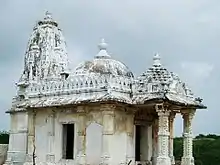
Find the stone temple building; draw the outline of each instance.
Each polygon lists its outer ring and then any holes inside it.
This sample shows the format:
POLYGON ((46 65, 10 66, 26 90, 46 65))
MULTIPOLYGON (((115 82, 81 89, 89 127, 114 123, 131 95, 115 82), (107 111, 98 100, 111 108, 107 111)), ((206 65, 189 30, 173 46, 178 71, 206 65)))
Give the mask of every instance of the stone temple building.
POLYGON ((17 88, 17 94, 13 99, 11 109, 7 111, 11 117, 11 121, 9 147, 5 164, 34 164, 101 165, 171 165, 175 164, 175 159, 173 153, 173 124, 176 114, 182 115, 183 121, 183 156, 181 162, 182 165, 194 165, 193 150, 192 121, 197 109, 205 109, 201 99, 195 96, 185 83, 181 81, 177 75, 167 70, 162 64, 158 54, 154 55, 151 66, 145 71, 138 76, 134 76, 127 66, 119 61, 115 60, 113 56, 109 55, 107 48, 108 46, 103 39, 98 46, 99 50, 92 60, 80 63, 73 71, 70 71, 66 47, 66 43, 61 30, 57 22, 52 18, 51 14, 47 12, 45 18, 36 24, 30 37, 25 54, 23 72, 19 80, 16 84, 17 88))

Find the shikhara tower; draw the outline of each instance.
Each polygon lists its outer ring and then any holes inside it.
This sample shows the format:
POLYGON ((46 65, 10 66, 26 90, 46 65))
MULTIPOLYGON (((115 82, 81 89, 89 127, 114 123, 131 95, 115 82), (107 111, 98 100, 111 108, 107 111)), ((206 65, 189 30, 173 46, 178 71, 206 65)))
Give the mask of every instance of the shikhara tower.
POLYGON ((19 81, 20 84, 24 83, 33 82, 37 82, 48 79, 49 80, 56 79, 60 77, 60 73, 68 72, 68 61, 66 47, 66 43, 57 22, 53 20, 52 15, 48 12, 46 12, 46 16, 42 21, 38 21, 34 28, 29 40, 27 48, 26 47, 24 66, 24 70, 20 80, 19 81))
POLYGON ((132 165, 139 164, 143 165, 147 164, 158 165, 174 165, 175 161, 173 153, 173 123, 176 115, 179 114, 183 116, 183 137, 184 143, 183 150, 182 165, 194 165, 194 159, 192 153, 192 145, 193 141, 192 130, 192 121, 197 109, 202 109, 206 108, 202 103, 202 99, 195 97, 191 90, 187 86, 178 76, 163 66, 159 54, 153 56, 153 65, 139 76, 135 77, 128 67, 119 61, 115 60, 108 52, 108 46, 103 38, 98 46, 99 51, 91 61, 82 62, 76 67, 74 71, 69 72, 66 44, 64 38, 57 22, 53 20, 51 14, 47 12, 45 17, 42 21, 38 21, 29 40, 25 56, 25 61, 24 70, 20 79, 17 84, 18 90, 16 96, 13 98, 12 107, 8 112, 11 117, 11 125, 9 145, 6 164, 42 164, 109 165, 132 165), (100 140, 96 141, 90 138, 96 135, 100 135, 100 140), (95 143, 96 152, 90 145, 95 143), (90 131, 96 127, 97 131, 90 131))

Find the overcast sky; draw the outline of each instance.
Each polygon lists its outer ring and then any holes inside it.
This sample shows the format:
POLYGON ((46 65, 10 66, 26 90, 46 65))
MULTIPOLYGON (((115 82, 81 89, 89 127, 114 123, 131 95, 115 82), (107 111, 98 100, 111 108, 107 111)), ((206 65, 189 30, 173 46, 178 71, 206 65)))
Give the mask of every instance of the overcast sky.
MULTIPOLYGON (((23 64, 24 52, 31 32, 36 21, 43 18, 46 10, 48 10, 53 14, 53 18, 58 22, 66 39, 70 62, 73 69, 77 64, 83 60, 90 59, 97 53, 97 44, 103 36, 109 45, 109 51, 115 59, 122 61, 133 71, 135 75, 139 75, 152 65, 152 56, 157 52, 161 55, 163 64, 171 71, 176 72, 192 89, 194 93, 204 99, 204 103, 208 106, 208 110, 199 110, 196 115, 193 125, 195 134, 202 133, 220 133, 220 110, 218 106, 220 89, 219 90, 220 80, 219 72, 220 52, 220 0, 214 0, 143 0, 67 0, 63 1, 57 0, 1 0, 0 11, 0 90, 0 114, 1 118, 0 123, 0 130, 8 130, 10 125, 9 116, 3 113, 10 108, 13 95, 15 95, 15 82, 18 80, 23 68, 23 64)), ((181 117, 179 116, 176 121, 176 133, 179 135, 182 131, 181 117)))

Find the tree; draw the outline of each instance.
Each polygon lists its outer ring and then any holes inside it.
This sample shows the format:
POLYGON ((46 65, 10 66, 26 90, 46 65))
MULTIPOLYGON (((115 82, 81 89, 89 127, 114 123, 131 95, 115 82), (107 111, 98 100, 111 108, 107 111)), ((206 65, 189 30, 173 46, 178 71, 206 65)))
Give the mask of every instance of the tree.
POLYGON ((8 144, 9 142, 9 132, 4 131, 0 131, 0 144, 8 144))
MULTIPOLYGON (((212 134, 207 135, 203 135, 201 134, 197 136, 196 136, 193 142, 194 147, 193 152, 194 150, 195 165, 215 165, 219 164, 220 160, 220 136, 212 134)), ((175 138, 174 141, 174 153, 176 160, 180 161, 182 156, 183 151, 183 139, 181 138, 175 138)))

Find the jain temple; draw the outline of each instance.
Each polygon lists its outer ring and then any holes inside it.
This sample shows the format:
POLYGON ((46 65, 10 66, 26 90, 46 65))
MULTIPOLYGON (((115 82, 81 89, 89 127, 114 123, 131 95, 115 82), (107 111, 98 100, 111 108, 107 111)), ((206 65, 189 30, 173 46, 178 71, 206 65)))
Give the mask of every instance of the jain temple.
POLYGON ((183 120, 183 153, 181 165, 194 165, 192 124, 193 118, 197 109, 204 109, 207 107, 202 104, 202 99, 195 96, 185 83, 174 73, 169 71, 163 66, 159 55, 157 54, 152 57, 152 66, 146 66, 147 70, 143 71, 139 76, 134 76, 130 69, 126 65, 110 56, 107 49, 109 47, 103 38, 98 45, 98 52, 93 56, 91 61, 86 61, 81 63, 72 71, 69 70, 69 64, 66 43, 58 23, 52 18, 51 14, 47 12, 44 19, 37 22, 30 37, 24 56, 24 64, 23 71, 19 80, 16 84, 17 92, 12 101, 12 108, 6 112, 10 115, 10 136, 6 164, 19 165, 107 165, 175 165, 175 159, 173 153, 173 125, 176 115, 181 115, 183 120))

